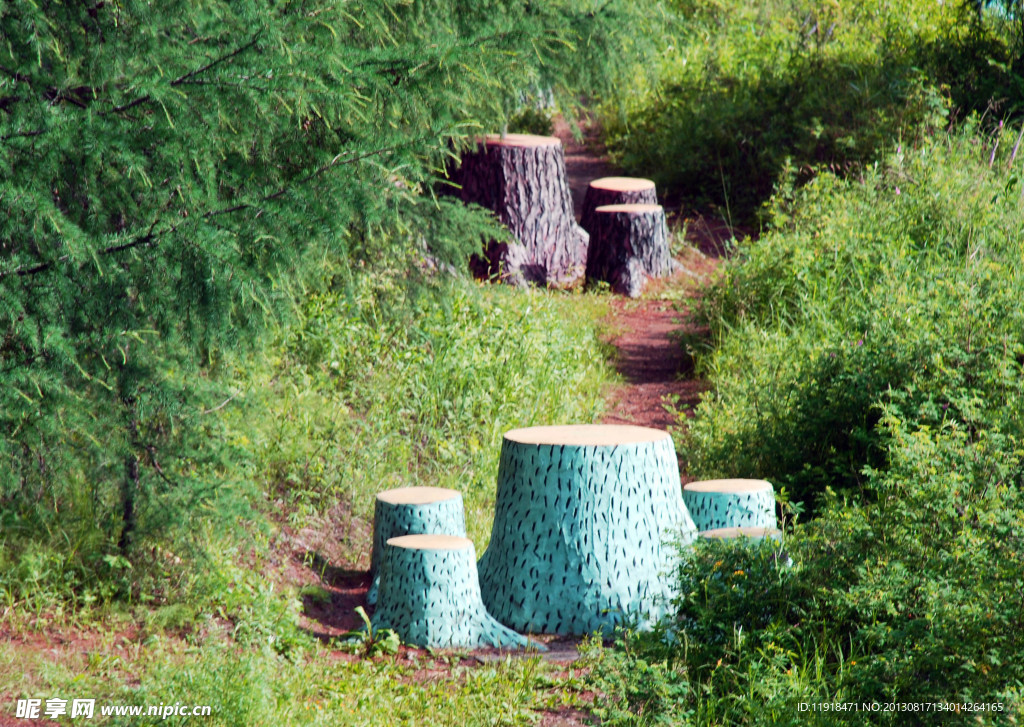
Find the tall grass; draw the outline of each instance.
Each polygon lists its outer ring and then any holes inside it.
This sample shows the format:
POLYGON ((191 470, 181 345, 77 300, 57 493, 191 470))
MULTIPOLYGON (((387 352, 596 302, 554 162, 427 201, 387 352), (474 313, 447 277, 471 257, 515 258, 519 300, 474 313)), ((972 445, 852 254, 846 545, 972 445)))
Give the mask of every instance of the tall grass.
POLYGON ((346 501, 358 517, 370 518, 376 492, 410 484, 453 488, 464 494, 469 534, 481 551, 489 538, 499 446, 505 430, 529 425, 594 421, 603 408, 602 392, 611 378, 595 328, 606 307, 597 297, 517 291, 460 280, 413 287, 389 277, 362 276, 306 301, 301 325, 284 336, 278 359, 249 384, 255 398, 245 410, 263 412, 257 424, 248 418, 238 424, 240 435, 251 440, 268 487, 296 505, 295 518, 346 501))

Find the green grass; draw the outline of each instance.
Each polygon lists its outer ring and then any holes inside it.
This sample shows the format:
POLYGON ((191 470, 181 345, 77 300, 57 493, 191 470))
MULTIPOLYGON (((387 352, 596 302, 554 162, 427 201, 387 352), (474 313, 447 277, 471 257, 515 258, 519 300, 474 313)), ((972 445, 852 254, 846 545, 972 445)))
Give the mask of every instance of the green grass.
POLYGON ((182 701, 216 707, 209 724, 532 724, 539 709, 578 703, 574 682, 543 661, 520 659, 479 666, 458 656, 356 658, 338 654, 339 642, 326 648, 298 626, 303 596, 323 595, 318 586, 292 586, 285 561, 294 549, 281 527, 312 528, 321 542, 344 540, 318 554, 322 565, 342 569, 368 566, 367 534, 377 491, 413 484, 456 488, 464 494, 469 535, 481 553, 489 540, 500 438, 507 429, 538 424, 594 421, 602 412, 604 391, 614 378, 598 335, 607 300, 591 294, 515 290, 463 280, 405 279, 387 271, 363 270, 352 276, 339 274, 324 291, 306 297, 295 324, 278 331, 277 340, 257 357, 220 363, 225 403, 211 413, 229 446, 243 455, 225 464, 221 488, 245 479, 244 493, 260 493, 237 522, 197 518, 189 536, 166 541, 133 565, 111 562, 119 588, 86 590, 71 597, 61 579, 68 554, 41 547, 25 550, 5 579, 2 623, 13 639, 0 653, 0 694, 12 711, 17 697, 87 697, 110 703, 156 704, 182 701), (81 648, 62 648, 61 637, 81 648))
POLYGON ((350 503, 355 516, 372 519, 374 496, 382 490, 411 485, 447 487, 464 493, 469 535, 481 553, 489 538, 499 448, 504 431, 522 426, 595 421, 603 408, 603 393, 612 377, 596 332, 598 319, 608 311, 599 296, 522 291, 461 281, 413 290, 385 278, 363 278, 361 282, 307 300, 301 325, 283 335, 278 357, 244 384, 250 395, 235 431, 257 454, 256 470, 270 493, 278 492, 290 504, 294 522, 341 502, 350 503))

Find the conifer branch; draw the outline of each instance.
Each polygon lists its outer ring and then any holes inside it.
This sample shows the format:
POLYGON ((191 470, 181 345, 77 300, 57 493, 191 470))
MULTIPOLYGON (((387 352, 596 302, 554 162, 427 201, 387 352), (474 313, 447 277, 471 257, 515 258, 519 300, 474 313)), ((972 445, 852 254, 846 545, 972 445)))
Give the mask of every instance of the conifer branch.
POLYGON ((25 75, 8 68, 6 66, 0 65, 0 71, 17 81, 27 83, 31 83, 31 78, 25 75))
MULTIPOLYGON (((258 32, 249 42, 199 68, 195 69, 176 78, 168 85, 175 87, 184 84, 196 76, 201 74, 222 63, 245 52, 257 44, 260 35, 258 32)), ((142 104, 152 100, 151 94, 147 94, 130 102, 106 111, 104 115, 122 113, 142 104)))
MULTIPOLYGON (((172 233, 176 230, 177 224, 172 226, 160 233, 155 233, 154 229, 157 221, 156 219, 145 234, 129 242, 104 248, 96 253, 100 257, 145 245, 157 239, 160 234, 172 233)), ((24 277, 44 272, 56 265, 66 261, 71 257, 68 253, 53 260, 37 264, 30 267, 21 267, 11 270, 0 272, 0 279, 13 275, 24 277)))

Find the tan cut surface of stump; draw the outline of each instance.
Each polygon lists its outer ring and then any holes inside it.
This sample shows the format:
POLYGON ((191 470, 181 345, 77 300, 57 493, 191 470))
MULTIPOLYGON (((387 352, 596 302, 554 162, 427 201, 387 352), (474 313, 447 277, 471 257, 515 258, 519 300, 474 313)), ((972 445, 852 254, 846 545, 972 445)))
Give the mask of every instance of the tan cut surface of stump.
POLYGON ((685 485, 684 490, 699 492, 739 493, 769 490, 773 489, 772 485, 765 480, 743 479, 720 479, 692 482, 685 485))
POLYGON ((595 212, 600 213, 632 213, 636 214, 643 213, 656 213, 662 211, 662 206, 657 204, 637 203, 624 203, 622 204, 603 205, 595 208, 595 212))
POLYGON ((456 490, 434 487, 415 486, 394 489, 382 492, 377 495, 377 499, 393 505, 417 505, 438 502, 458 497, 460 493, 456 490))
POLYGON ((535 147, 546 146, 561 146, 561 141, 556 137, 513 133, 503 136, 495 134, 486 135, 485 139, 487 146, 493 146, 535 147))
POLYGON ((722 528, 698 532, 699 536, 710 538, 729 539, 742 537, 755 538, 773 537, 781 534, 780 529, 759 527, 735 527, 731 528, 722 528))
POLYGON ((435 550, 459 550, 472 547, 472 542, 468 538, 437 534, 414 534, 389 538, 386 545, 410 549, 435 550))
POLYGON ((589 183, 590 187, 597 189, 616 192, 635 192, 645 190, 655 190, 655 183, 651 180, 642 178, 626 177, 606 177, 593 180, 589 183))
POLYGON ((522 444, 588 446, 612 446, 657 441, 669 438, 669 434, 665 431, 646 427, 627 425, 561 425, 533 427, 511 430, 505 434, 505 439, 522 444))

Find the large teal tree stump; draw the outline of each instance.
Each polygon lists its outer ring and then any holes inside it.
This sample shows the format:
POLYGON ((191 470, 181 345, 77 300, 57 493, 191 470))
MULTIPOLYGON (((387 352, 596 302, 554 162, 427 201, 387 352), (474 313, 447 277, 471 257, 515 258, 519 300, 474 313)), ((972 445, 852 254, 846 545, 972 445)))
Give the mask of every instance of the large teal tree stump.
POLYGON ((672 594, 671 573, 676 560, 675 542, 692 543, 696 531, 681 499, 680 479, 674 446, 667 432, 643 427, 590 425, 542 427, 510 431, 504 437, 498 475, 496 510, 490 543, 479 564, 484 605, 499 621, 519 631, 562 634, 609 633, 615 625, 632 618, 642 621, 662 615, 672 594))
POLYGON ((683 489, 683 499, 692 518, 699 531, 727 528, 750 527, 775 528, 777 524, 774 490, 769 481, 745 479, 723 479, 688 483, 683 489))
POLYGON ((475 648, 483 646, 545 649, 546 648, 505 627, 489 615, 482 602, 473 542, 465 538, 445 535, 410 535, 389 539, 384 547, 381 562, 378 606, 373 618, 373 629, 393 629, 405 643, 423 647, 448 648, 475 648))
POLYGON ((373 547, 371 558, 371 569, 372 581, 366 597, 368 606, 375 604, 378 596, 379 568, 385 545, 388 539, 411 534, 444 534, 456 536, 466 536, 466 528, 462 494, 455 490, 432 487, 405 487, 378 493, 375 506, 373 547))

